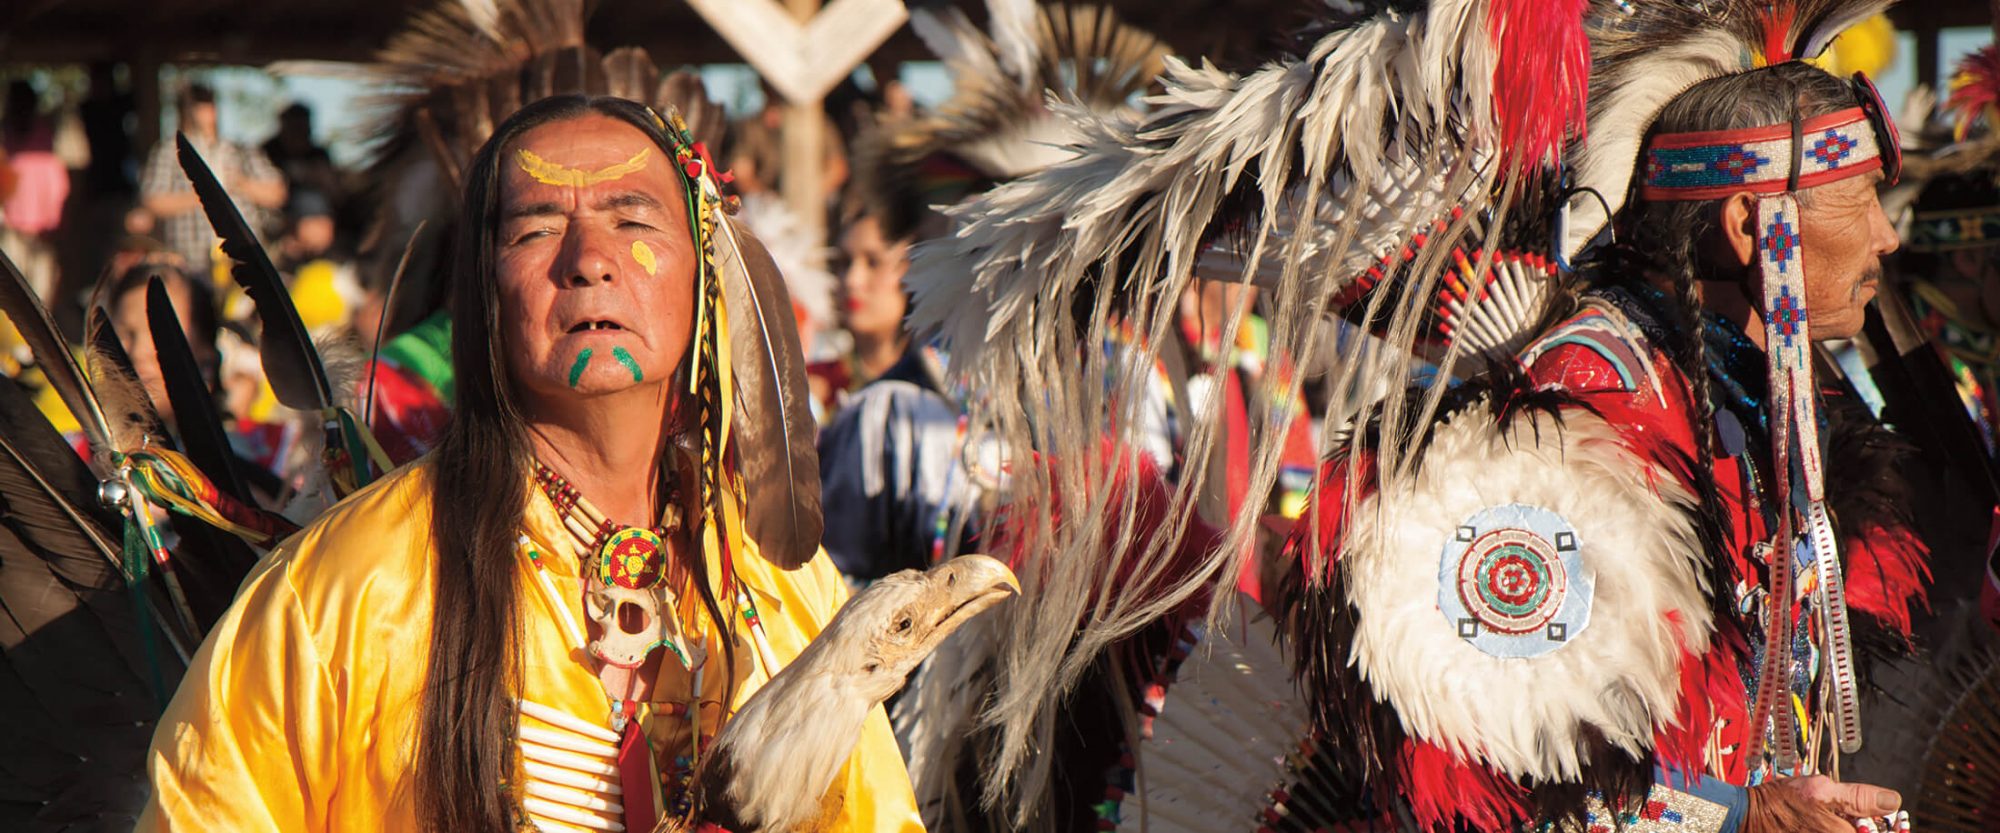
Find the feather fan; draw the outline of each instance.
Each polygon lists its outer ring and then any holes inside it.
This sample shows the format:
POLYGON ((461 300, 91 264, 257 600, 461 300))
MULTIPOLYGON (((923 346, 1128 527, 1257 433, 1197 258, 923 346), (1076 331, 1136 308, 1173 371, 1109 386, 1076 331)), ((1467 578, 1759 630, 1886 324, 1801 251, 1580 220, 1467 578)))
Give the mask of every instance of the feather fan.
POLYGON ((16 829, 131 827, 145 801, 144 754, 166 691, 153 692, 154 683, 170 688, 178 678, 184 661, 165 646, 149 648, 117 562, 116 519, 96 506, 96 479, 13 381, 0 377, 0 706, 10 715, 0 733, 0 791, 9 797, 0 811, 0 826, 16 829))
POLYGON ((932 112, 875 127, 856 144, 855 161, 858 194, 894 239, 915 234, 918 218, 937 206, 1072 156, 1067 145, 1079 138, 1068 120, 1050 109, 1050 99, 1108 118, 1127 109, 1129 99, 1159 76, 1167 48, 1150 34, 1122 23, 1109 7, 1018 4, 1028 6, 1025 43, 999 32, 991 39, 957 9, 912 11, 912 25, 953 74, 954 95, 932 112))

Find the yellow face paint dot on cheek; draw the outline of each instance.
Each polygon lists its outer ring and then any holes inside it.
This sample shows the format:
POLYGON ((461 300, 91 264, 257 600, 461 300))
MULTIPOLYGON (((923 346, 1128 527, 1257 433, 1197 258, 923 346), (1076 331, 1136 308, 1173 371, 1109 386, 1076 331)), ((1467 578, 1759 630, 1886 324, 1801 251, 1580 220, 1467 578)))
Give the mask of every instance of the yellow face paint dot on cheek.
POLYGON ((649 276, 656 276, 658 264, 654 251, 643 241, 633 241, 631 252, 634 259, 649 276))

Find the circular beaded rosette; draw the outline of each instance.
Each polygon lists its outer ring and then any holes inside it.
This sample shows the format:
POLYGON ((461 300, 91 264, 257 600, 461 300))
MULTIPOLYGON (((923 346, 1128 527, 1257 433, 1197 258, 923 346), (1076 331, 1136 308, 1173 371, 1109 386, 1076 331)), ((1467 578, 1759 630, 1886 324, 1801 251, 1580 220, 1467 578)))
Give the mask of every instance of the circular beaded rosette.
POLYGON ((664 560, 661 538, 651 531, 640 528, 624 528, 608 537, 599 552, 598 578, 606 586, 614 585, 630 589, 646 589, 658 583, 661 577, 664 560))
POLYGON ((1482 509, 1460 524, 1445 543, 1439 567, 1438 608, 1460 637, 1489 655, 1509 657, 1532 657, 1551 652, 1579 634, 1588 623, 1593 582, 1580 557, 1579 542, 1573 526, 1549 510, 1523 504, 1509 504, 1482 509))

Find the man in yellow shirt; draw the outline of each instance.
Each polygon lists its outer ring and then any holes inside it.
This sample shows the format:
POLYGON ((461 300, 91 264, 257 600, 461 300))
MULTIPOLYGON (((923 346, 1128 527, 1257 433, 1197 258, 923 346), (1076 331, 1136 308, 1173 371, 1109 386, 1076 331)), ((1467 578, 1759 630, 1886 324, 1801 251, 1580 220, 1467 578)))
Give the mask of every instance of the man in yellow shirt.
MULTIPOLYGON (((730 426, 762 415, 730 412, 735 396, 717 282, 738 281, 749 240, 727 226, 706 156, 679 125, 627 100, 560 97, 528 105, 497 128, 467 172, 456 260, 453 347, 459 411, 435 452, 331 510, 266 558, 197 655, 156 735, 148 767, 155 792, 139 829, 280 830, 648 830, 660 818, 678 818, 687 776, 728 714, 811 641, 844 599, 840 581, 822 553, 791 570, 780 544, 745 535, 745 512, 786 512, 762 496, 747 506, 736 462, 756 453, 730 426)), ((905 767, 878 707, 824 802, 815 830, 920 830, 905 767)))

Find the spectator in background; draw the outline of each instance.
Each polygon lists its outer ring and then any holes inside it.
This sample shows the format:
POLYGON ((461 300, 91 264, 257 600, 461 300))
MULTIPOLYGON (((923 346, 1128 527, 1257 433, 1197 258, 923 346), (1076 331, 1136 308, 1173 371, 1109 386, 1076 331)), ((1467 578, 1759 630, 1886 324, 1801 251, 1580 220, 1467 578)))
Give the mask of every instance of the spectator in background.
POLYGON ((102 62, 91 65, 89 96, 79 105, 79 114, 90 149, 91 159, 84 178, 83 189, 92 196, 129 198, 136 193, 133 165, 134 147, 130 127, 136 112, 136 103, 131 93, 118 89, 113 63, 102 62))
POLYGON ((0 116, 0 139, 11 174, 12 191, 0 205, 0 246, 22 271, 44 303, 50 302, 59 277, 55 253, 50 238, 60 225, 70 187, 68 167, 56 152, 56 121, 42 113, 38 93, 26 80, 11 81, 0 116))
POLYGON ((159 416, 180 433, 160 367, 147 312, 147 286, 152 279, 159 278, 180 319, 180 325, 202 373, 205 386, 214 391, 219 360, 215 340, 217 329, 216 308, 208 283, 191 278, 172 263, 171 257, 144 259, 119 273, 105 292, 104 305, 112 327, 132 361, 133 371, 159 416))
POLYGON ((307 191, 316 192, 329 207, 326 215, 330 221, 333 213, 330 207, 341 199, 341 187, 339 173, 327 150, 314 142, 311 110, 303 104, 294 103, 280 113, 278 133, 262 146, 264 154, 282 173, 288 190, 294 194, 307 191))
MULTIPOLYGON (((189 86, 180 103, 180 127, 255 229, 266 213, 284 206, 288 190, 281 172, 258 150, 223 140, 219 134, 215 92, 203 84, 189 86)), ((207 272, 216 238, 201 209, 199 200, 179 165, 175 141, 161 140, 156 146, 143 171, 141 185, 142 205, 158 219, 158 233, 169 250, 179 255, 193 272, 207 272)))

